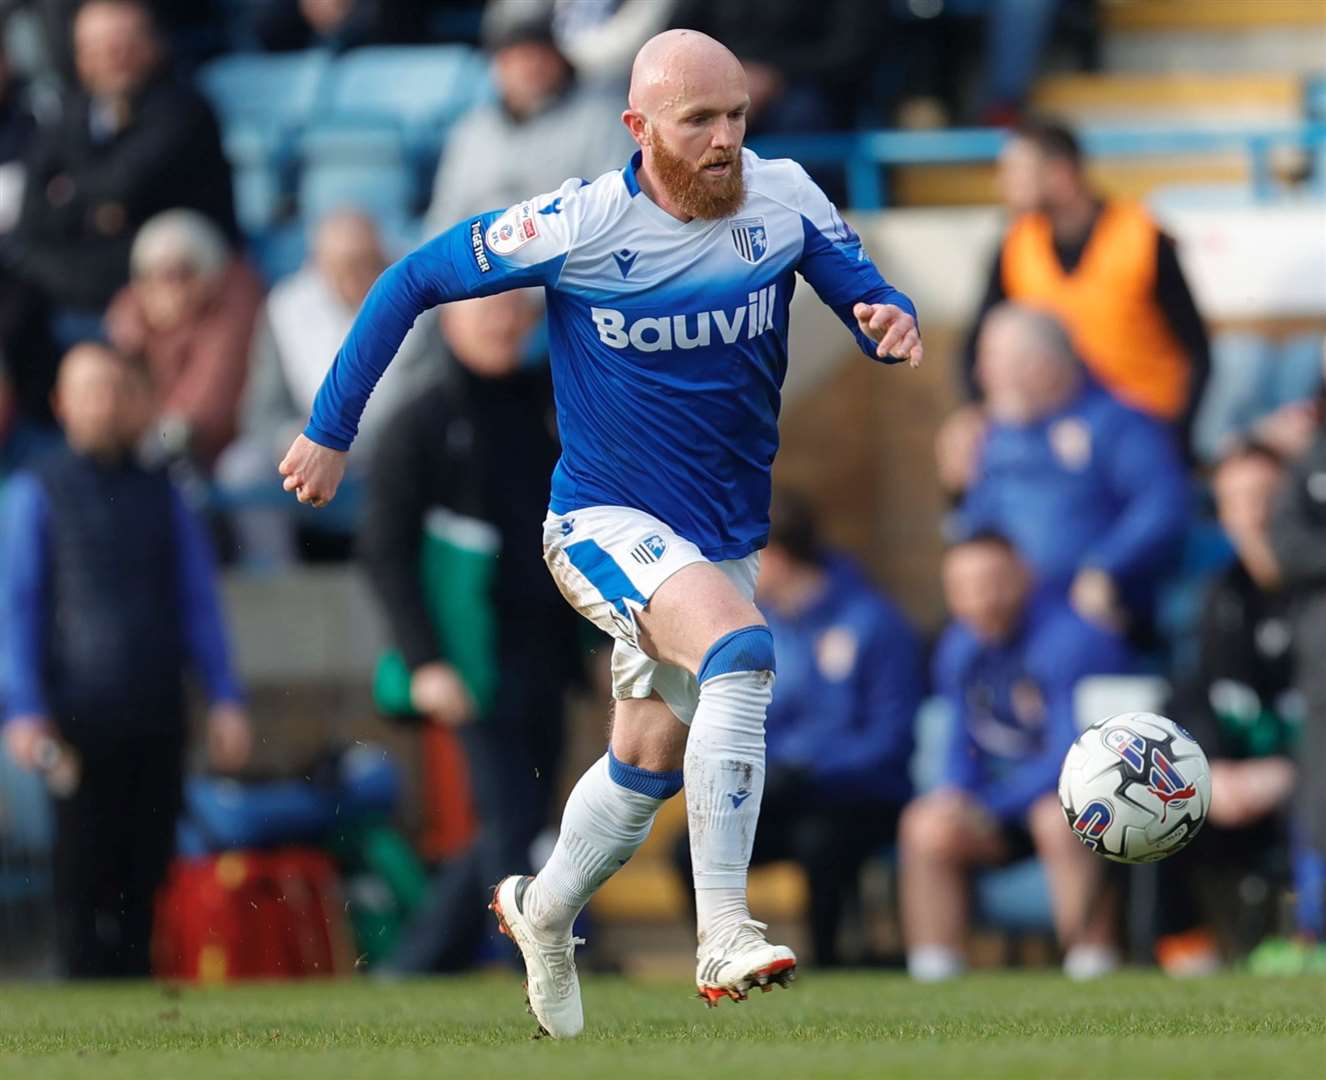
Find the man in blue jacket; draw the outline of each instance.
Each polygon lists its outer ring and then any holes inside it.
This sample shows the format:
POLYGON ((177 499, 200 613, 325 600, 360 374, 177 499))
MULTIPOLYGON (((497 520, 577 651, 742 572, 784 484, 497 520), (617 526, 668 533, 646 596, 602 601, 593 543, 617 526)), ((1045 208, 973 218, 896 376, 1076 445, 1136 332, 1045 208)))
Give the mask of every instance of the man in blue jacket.
MULTIPOLYGON (((871 854, 894 840, 899 812, 912 793, 909 771, 915 715, 923 692, 923 659, 919 639, 900 611, 867 580, 855 563, 821 546, 812 512, 802 499, 782 492, 773 503, 770 540, 762 556, 757 598, 774 638, 780 673, 766 722, 767 790, 775 793, 763 810, 755 842, 755 863, 792 859, 804 867, 809 889, 811 938, 815 963, 823 967, 839 963, 838 930, 844 905, 857 893, 861 866, 871 854)), ((684 835, 676 851, 678 867, 689 882, 689 846, 684 835)))
POLYGON ((934 684, 950 709, 954 724, 942 785, 909 804, 900 823, 902 905, 909 972, 918 979, 935 980, 958 974, 963 968, 961 943, 968 923, 966 874, 975 866, 1003 864, 1036 853, 1050 877, 1056 931, 1066 952, 1065 970, 1074 977, 1092 977, 1114 967, 1113 901, 1103 886, 1103 865, 1069 831, 1055 791, 1063 758, 1076 735, 1073 701, 1077 681, 1088 675, 1126 672, 1131 664, 1122 638, 1081 618, 1056 596, 1033 597, 1030 573, 1007 538, 987 532, 960 542, 947 553, 943 570, 945 595, 954 620, 942 636, 934 660, 934 684))
POLYGON ((1176 555, 1187 519, 1189 486, 1174 436, 1159 423, 1124 406, 1089 380, 1061 327, 1050 315, 1005 303, 987 314, 978 342, 978 375, 985 392, 989 425, 975 463, 974 476, 956 523, 958 535, 990 528, 1008 537, 1034 570, 1038 584, 1068 597, 1079 614, 1097 624, 1117 629, 1150 614, 1158 581, 1176 555))
POLYGON ((180 801, 186 729, 185 673, 196 667, 211 702, 207 733, 214 763, 223 768, 240 765, 248 754, 251 734, 229 660, 212 559, 203 531, 164 473, 144 470, 131 455, 150 415, 150 392, 144 372, 104 346, 83 344, 70 351, 57 375, 55 406, 69 446, 7 484, 0 598, 5 747, 19 765, 61 777, 56 805, 55 886, 61 956, 70 976, 147 975, 153 896, 168 867, 180 801))

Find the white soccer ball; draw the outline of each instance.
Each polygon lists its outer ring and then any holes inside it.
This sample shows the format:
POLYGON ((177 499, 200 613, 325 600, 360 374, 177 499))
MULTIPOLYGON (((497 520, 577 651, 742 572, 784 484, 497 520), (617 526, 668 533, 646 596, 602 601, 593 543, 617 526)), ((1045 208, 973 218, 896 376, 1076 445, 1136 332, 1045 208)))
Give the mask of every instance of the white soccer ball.
POLYGON ((1081 734, 1069 750, 1062 767, 1058 792, 1069 826, 1083 844, 1110 860, 1128 863, 1152 862, 1171 856, 1192 841, 1206 819, 1211 797, 1210 767, 1202 749, 1184 729, 1166 717, 1151 713, 1137 712, 1116 715, 1094 723, 1081 734))

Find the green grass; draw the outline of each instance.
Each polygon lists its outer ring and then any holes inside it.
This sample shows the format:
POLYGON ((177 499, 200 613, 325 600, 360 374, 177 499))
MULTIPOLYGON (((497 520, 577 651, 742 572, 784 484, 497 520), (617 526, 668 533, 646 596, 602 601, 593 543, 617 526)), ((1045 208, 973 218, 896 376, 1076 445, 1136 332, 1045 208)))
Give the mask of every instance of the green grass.
POLYGON ((109 1080, 259 1080, 294 1077, 376 1080, 528 1077, 532 1080, 740 1077, 758 1074, 818 1078, 988 1077, 992 1078, 1109 1077, 1113 1080, 1326 1077, 1326 979, 1257 979, 1238 975, 1181 983, 1148 974, 1129 975, 1081 987, 1049 974, 978 975, 940 987, 919 987, 896 975, 807 975, 790 990, 755 996, 746 1004, 708 1011, 679 984, 590 977, 585 983, 586 1031, 576 1042, 533 1041, 518 982, 502 975, 378 985, 368 980, 331 983, 288 983, 178 992, 158 986, 0 985, 0 1076, 28 1080, 75 1076, 109 1080))

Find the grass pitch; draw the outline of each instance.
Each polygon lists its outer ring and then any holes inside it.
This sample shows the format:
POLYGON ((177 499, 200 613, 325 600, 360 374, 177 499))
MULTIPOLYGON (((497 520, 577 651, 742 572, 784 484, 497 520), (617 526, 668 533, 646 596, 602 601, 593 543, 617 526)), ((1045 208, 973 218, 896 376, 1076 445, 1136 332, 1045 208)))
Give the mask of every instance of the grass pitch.
POLYGON ((1047 974, 981 974, 938 987, 920 987, 895 974, 807 974, 791 990, 755 995, 748 1003, 706 1010, 685 984, 592 977, 585 979, 586 1032, 575 1042, 533 1041, 518 980, 500 975, 382 984, 366 980, 175 990, 148 984, 121 986, 0 985, 0 1076, 21 1080, 84 1076, 104 1080, 260 1080, 296 1077, 375 1080, 528 1077, 535 1080, 773 1075, 822 1078, 1083 1078, 1326 1077, 1326 978, 1273 980, 1236 976, 1178 983, 1153 974, 1131 974, 1084 986, 1047 974))

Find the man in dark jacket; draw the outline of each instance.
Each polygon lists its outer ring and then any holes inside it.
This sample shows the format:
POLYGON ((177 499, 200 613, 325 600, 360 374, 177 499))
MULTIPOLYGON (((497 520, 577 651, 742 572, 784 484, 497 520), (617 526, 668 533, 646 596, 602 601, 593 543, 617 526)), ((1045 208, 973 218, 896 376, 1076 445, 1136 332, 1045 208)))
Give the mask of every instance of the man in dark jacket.
POLYGON ((442 316, 444 333, 458 364, 450 377, 402 408, 380 435, 371 465, 360 544, 365 567, 385 614, 393 646, 408 672, 408 702, 417 716, 455 729, 464 746, 480 833, 472 849, 443 866, 429 902, 389 966, 405 972, 469 964, 482 934, 486 890, 511 866, 530 866, 532 841, 549 824, 563 737, 562 701, 580 666, 577 623, 549 579, 541 558, 541 521, 558 449, 549 375, 545 365, 522 369, 525 347, 542 309, 533 295, 525 291, 449 305, 442 316))
POLYGON ((130 454, 150 415, 144 374, 101 345, 82 345, 65 357, 57 382, 56 411, 66 431, 68 450, 46 458, 35 472, 15 474, 6 489, 5 551, 0 575, 6 747, 20 766, 48 771, 57 782, 55 882, 63 960, 73 976, 147 975, 153 896, 173 851, 186 737, 185 673, 196 666, 212 703, 208 731, 213 761, 223 768, 239 765, 248 753, 249 729, 228 657, 211 556, 201 528, 163 473, 144 471, 130 454))
MULTIPOLYGON (((757 599, 774 637, 779 672, 766 723, 767 770, 765 803, 756 836, 753 864, 791 858, 806 870, 813 957, 819 967, 841 962, 837 936, 844 907, 859 891, 860 870, 868 857, 894 840, 899 813, 913 793, 909 770, 915 717, 921 701, 924 680, 921 644, 903 615, 850 560, 821 546, 810 506, 788 492, 774 500, 769 543, 762 554, 757 599)), ((687 887, 692 879, 689 840, 683 834, 673 856, 687 887)))
POLYGON ((1212 768, 1212 801, 1206 825, 1196 842, 1194 858, 1165 861, 1159 865, 1160 938, 1155 952, 1163 968, 1175 974, 1201 973, 1220 964, 1222 944, 1240 953, 1252 948, 1266 931, 1273 912, 1230 897, 1248 892, 1238 883, 1273 872, 1287 847, 1287 808, 1295 783, 1294 753, 1304 706, 1295 686, 1292 596, 1286 589, 1268 535, 1271 505, 1286 472, 1277 454, 1251 444, 1229 453, 1216 471, 1213 484, 1220 520, 1238 558, 1213 584, 1205 600, 1198 626, 1198 657, 1195 669, 1179 682, 1166 713, 1189 730, 1205 752, 1212 768), (1209 927, 1225 932, 1220 943, 1209 927))
POLYGON ((217 224, 232 239, 237 237, 230 170, 221 148, 219 129, 211 109, 197 92, 178 81, 168 65, 149 10, 143 0, 88 0, 79 10, 72 29, 81 90, 67 101, 62 122, 42 135, 30 156, 23 208, 13 242, 14 272, 58 313, 88 321, 99 316, 113 294, 129 280, 129 249, 138 227, 160 211, 180 207, 198 210, 217 224))

